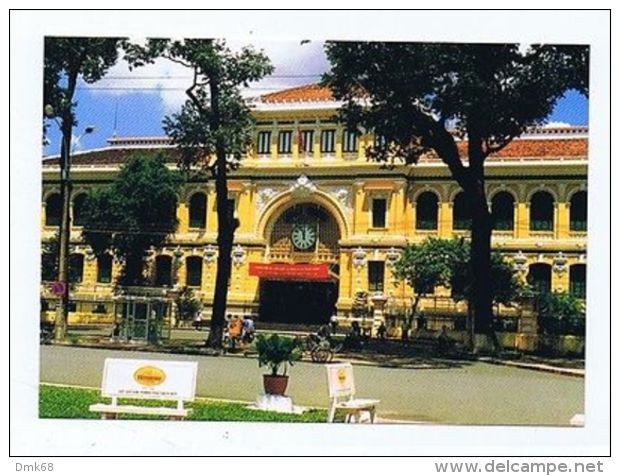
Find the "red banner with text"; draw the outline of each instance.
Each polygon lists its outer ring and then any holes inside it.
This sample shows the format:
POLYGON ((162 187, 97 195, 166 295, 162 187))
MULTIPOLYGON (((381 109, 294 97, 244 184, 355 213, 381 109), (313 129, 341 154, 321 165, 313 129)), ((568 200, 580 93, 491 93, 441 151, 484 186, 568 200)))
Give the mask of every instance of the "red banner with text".
POLYGON ((329 267, 327 263, 313 264, 298 264, 276 263, 249 263, 249 272, 250 276, 254 276, 265 279, 278 280, 292 280, 315 281, 325 281, 330 279, 329 267))

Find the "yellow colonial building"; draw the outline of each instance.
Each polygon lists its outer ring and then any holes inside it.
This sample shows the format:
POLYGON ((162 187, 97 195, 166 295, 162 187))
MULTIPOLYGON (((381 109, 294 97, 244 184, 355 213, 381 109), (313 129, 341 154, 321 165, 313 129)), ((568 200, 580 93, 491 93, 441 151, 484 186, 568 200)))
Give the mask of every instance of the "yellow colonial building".
MULTIPOLYGON (((424 156, 417 165, 385 168, 365 159, 365 149, 376 139, 371 135, 349 131, 334 119, 339 104, 324 87, 310 85, 265 95, 252 102, 256 125, 254 146, 229 181, 229 201, 241 224, 236 233, 228 301, 230 313, 253 315, 260 321, 316 324, 327 321, 335 310, 343 323, 352 321, 356 305, 372 305, 373 299, 386 302, 386 309, 405 309, 411 302, 412 290, 394 279, 391 268, 405 246, 430 236, 446 238, 468 236, 469 216, 463 194, 440 159, 424 156)), ((587 207, 587 127, 544 127, 529 132, 486 160, 488 202, 494 217, 493 247, 509 257, 517 271, 540 288, 585 296, 587 207)), ((96 257, 80 239, 80 210, 87 190, 110 182, 131 153, 164 151, 170 158, 172 168, 177 151, 165 137, 113 137, 108 147, 73 154, 72 245, 71 267, 73 311, 69 323, 111 321, 113 313, 114 278, 122 265, 111 256, 96 257)), ((177 205, 178 229, 164 248, 151 251, 148 263, 152 286, 166 290, 188 285, 202 301, 208 316, 216 276, 216 203, 214 185, 206 180, 187 183, 177 205)), ((60 210, 58 157, 43 160, 43 189, 41 217, 42 241, 50 240, 59 228, 60 210)), ((451 301, 449 289, 439 289, 420 305, 429 312, 463 312, 459 305, 451 301)), ((42 290, 44 312, 52 299, 47 280, 55 277, 45 275, 42 290)))

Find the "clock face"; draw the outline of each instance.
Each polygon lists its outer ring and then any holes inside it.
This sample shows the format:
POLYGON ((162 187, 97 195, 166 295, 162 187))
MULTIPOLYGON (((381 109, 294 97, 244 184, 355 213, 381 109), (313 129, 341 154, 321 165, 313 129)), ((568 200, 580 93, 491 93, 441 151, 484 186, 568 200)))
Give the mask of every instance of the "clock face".
POLYGON ((295 226, 291 234, 291 240, 296 249, 303 251, 309 250, 315 245, 317 238, 317 234, 315 226, 307 224, 301 224, 295 226))

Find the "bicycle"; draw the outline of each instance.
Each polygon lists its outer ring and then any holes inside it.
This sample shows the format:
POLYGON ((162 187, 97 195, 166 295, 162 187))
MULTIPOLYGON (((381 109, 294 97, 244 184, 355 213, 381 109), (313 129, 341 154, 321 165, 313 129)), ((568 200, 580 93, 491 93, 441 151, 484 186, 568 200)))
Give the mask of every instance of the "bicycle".
POLYGON ((301 340, 300 347, 303 353, 309 353, 312 362, 321 363, 328 363, 332 361, 335 353, 340 351, 344 345, 333 346, 328 338, 320 336, 316 334, 309 334, 301 340))

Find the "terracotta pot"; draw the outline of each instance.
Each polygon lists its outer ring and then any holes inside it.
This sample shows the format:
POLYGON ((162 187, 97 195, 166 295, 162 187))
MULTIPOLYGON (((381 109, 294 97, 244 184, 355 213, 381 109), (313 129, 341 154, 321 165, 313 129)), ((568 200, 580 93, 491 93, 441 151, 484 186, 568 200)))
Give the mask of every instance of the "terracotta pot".
POLYGON ((289 377, 281 375, 263 375, 264 390, 266 394, 275 395, 284 395, 287 387, 289 377))

